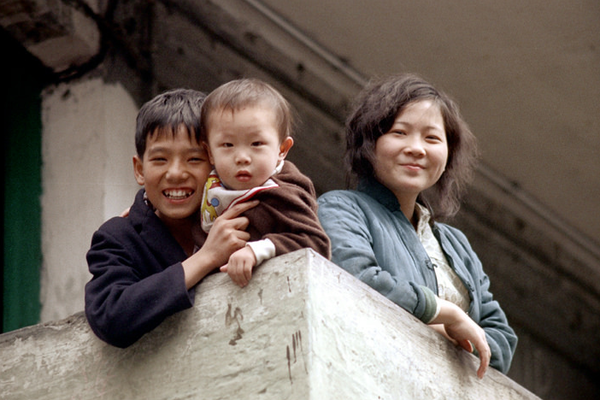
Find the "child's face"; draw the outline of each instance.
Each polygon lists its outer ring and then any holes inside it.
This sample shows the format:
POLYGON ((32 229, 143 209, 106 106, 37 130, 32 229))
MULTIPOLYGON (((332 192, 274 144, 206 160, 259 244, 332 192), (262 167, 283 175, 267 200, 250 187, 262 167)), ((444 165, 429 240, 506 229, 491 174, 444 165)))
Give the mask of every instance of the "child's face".
POLYGON ((148 137, 146 148, 142 160, 138 156, 134 156, 134 171, 137 182, 144 186, 149 200, 156 209, 157 216, 166 222, 184 219, 195 213, 200 208, 203 191, 203 187, 211 168, 206 151, 193 137, 190 139, 186 130, 181 126, 173 136, 168 133, 160 135, 154 134, 148 137))
POLYGON ((282 142, 276 126, 275 116, 272 110, 266 107, 254 106, 235 111, 227 110, 215 110, 209 115, 207 127, 208 146, 210 161, 214 166, 222 182, 230 189, 243 190, 259 186, 268 180, 273 173, 279 161, 283 160, 293 144, 292 138, 288 137, 282 142))

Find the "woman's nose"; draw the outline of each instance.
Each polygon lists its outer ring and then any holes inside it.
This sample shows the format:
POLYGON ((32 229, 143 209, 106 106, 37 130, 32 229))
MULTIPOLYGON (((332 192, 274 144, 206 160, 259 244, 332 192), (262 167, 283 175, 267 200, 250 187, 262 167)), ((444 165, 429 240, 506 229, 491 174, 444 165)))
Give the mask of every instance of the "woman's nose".
POLYGON ((419 156, 420 155, 424 155, 425 153, 425 145, 423 141, 419 138, 413 137, 414 138, 410 138, 406 144, 405 151, 411 154, 419 156))

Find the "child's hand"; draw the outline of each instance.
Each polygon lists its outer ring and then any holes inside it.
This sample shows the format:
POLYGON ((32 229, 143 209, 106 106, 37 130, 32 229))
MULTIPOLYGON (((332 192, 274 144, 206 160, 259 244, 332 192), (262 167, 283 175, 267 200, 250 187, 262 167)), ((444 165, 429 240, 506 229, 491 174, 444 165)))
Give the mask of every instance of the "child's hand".
POLYGON ((253 269, 256 263, 256 258, 254 252, 250 247, 246 246, 233 253, 229 259, 229 263, 219 269, 223 272, 227 272, 232 280, 241 287, 245 287, 251 278, 253 269))

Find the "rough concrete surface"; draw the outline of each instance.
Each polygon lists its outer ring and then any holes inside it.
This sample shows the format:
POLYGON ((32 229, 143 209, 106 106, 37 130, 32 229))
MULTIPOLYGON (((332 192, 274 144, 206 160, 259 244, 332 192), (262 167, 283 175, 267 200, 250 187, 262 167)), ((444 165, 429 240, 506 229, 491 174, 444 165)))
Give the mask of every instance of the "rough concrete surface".
POLYGON ((170 318, 129 348, 119 349, 103 343, 92 334, 82 313, 69 318, 0 335, 0 399, 305 399, 537 399, 534 395, 495 370, 490 370, 483 380, 478 380, 475 374, 477 359, 458 349, 410 315, 311 250, 301 250, 271 260, 259 267, 249 285, 242 289, 234 285, 226 274, 213 274, 198 286, 195 307, 170 318))

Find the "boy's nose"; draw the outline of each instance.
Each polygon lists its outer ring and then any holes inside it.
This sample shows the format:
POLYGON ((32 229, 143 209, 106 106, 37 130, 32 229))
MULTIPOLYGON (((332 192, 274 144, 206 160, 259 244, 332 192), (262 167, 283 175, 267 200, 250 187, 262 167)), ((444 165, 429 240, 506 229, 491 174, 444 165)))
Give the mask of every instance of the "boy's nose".
POLYGON ((185 179, 187 174, 187 172, 182 163, 176 161, 172 163, 171 164, 167 172, 167 178, 172 180, 185 179))

